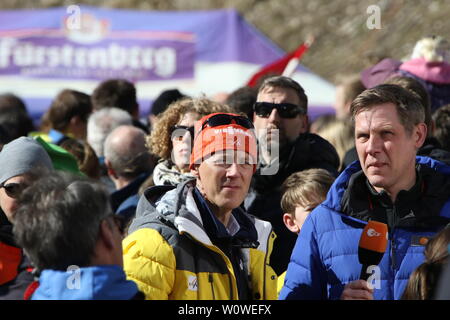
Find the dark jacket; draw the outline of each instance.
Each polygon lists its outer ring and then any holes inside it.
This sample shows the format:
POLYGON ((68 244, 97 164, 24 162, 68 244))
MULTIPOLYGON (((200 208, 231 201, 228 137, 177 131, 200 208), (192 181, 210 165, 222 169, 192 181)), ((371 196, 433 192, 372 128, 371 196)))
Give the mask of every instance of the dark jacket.
POLYGON ((423 145, 418 151, 417 155, 422 156, 427 156, 431 158, 442 162, 446 164, 446 165, 450 165, 450 152, 447 151, 443 149, 441 149, 441 146, 439 142, 436 138, 432 137, 428 137, 425 141, 423 145))
POLYGON ((450 286, 448 285, 450 282, 450 264, 446 263, 443 267, 435 288, 433 288, 435 293, 433 297, 436 300, 450 300, 450 286))
POLYGON ((287 272, 284 285, 279 297, 281 299, 339 299, 345 285, 349 282, 359 279, 361 268, 358 258, 358 243, 363 229, 368 220, 375 220, 389 224, 389 239, 386 251, 379 265, 379 282, 374 291, 374 298, 386 300, 400 299, 405 288, 410 275, 424 260, 423 251, 425 246, 419 239, 432 237, 450 221, 450 167, 426 157, 417 157, 417 166, 418 178, 415 185, 408 191, 400 191, 394 205, 385 192, 377 193, 370 188, 358 162, 355 162, 344 170, 331 187, 326 200, 315 209, 306 220, 295 246, 287 272))
POLYGON ((279 171, 274 175, 260 175, 260 168, 253 177, 251 190, 245 201, 245 205, 247 212, 271 223, 277 236, 275 242, 270 264, 277 274, 279 275, 285 271, 287 267, 292 249, 298 236, 287 229, 282 220, 281 197, 281 186, 285 179, 293 173, 307 169, 314 168, 324 168, 336 177, 339 164, 339 158, 335 149, 329 142, 317 135, 308 133, 304 133, 299 136, 296 141, 280 151, 279 171))
POLYGON ((115 213, 123 217, 126 221, 130 221, 135 215, 136 209, 139 199, 138 191, 143 182, 150 176, 150 173, 142 173, 134 180, 126 186, 120 189, 113 192, 110 197, 111 201, 112 209, 115 213))

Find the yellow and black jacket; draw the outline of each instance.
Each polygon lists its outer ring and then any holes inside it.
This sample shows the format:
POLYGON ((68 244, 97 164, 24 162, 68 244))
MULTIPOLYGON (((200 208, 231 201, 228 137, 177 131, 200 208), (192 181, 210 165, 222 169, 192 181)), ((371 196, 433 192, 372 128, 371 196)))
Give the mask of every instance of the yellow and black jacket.
MULTIPOLYGON (((230 300, 239 299, 236 279, 230 259, 216 246, 211 241, 204 229, 200 213, 193 196, 195 179, 181 184, 176 188, 165 186, 155 187, 147 190, 140 200, 135 218, 129 229, 129 236, 123 241, 124 255, 124 268, 128 278, 136 282, 139 288, 145 295, 147 299, 198 300, 230 300)), ((249 216, 255 227, 258 235, 258 248, 241 248, 245 267, 249 276, 249 284, 253 299, 277 299, 277 276, 269 265, 269 259, 275 237, 270 223, 249 216)))

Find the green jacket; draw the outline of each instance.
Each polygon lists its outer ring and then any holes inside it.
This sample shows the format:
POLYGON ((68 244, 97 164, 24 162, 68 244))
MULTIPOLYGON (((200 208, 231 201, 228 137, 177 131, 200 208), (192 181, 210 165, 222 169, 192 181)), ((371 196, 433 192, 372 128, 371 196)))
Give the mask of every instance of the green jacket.
MULTIPOLYGON (((128 237, 123 241, 124 255, 124 268, 128 278, 136 282, 139 288, 145 295, 147 299, 198 300, 220 300, 239 299, 236 281, 232 265, 228 257, 217 247, 213 245, 203 228, 201 217, 193 196, 195 180, 190 180, 177 186, 177 188, 163 186, 150 189, 143 195, 138 205, 136 217, 130 227, 128 237), (165 193, 160 200, 156 202, 163 192, 165 193)), ((269 265, 269 259, 275 237, 270 223, 251 217, 258 234, 259 248, 242 248, 246 268, 249 275, 253 299, 276 299, 277 276, 269 265)))

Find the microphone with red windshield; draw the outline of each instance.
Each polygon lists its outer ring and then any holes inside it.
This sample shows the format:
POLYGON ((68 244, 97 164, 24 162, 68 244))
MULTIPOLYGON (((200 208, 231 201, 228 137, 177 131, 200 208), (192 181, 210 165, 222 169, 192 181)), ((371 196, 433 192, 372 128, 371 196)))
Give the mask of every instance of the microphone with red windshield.
POLYGON ((379 264, 385 252, 387 246, 388 238, 388 228, 386 224, 380 222, 374 221, 369 221, 365 227, 363 231, 359 242, 358 251, 358 257, 359 261, 362 265, 362 267, 360 275, 360 279, 367 281, 370 275, 367 269, 371 266, 379 264))

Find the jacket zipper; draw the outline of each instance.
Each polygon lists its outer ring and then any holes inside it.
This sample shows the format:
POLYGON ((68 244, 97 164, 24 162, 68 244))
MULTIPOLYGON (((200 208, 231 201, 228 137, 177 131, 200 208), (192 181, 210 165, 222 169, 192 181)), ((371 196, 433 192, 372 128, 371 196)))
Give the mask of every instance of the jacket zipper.
POLYGON ((262 299, 265 300, 266 300, 266 286, 267 268, 267 257, 269 249, 270 241, 270 237, 272 236, 272 232, 274 231, 271 231, 268 236, 268 238, 266 242, 267 243, 267 247, 264 258, 264 262, 263 277, 263 288, 262 299))
MULTIPOLYGON (((233 288, 232 283, 233 285, 232 273, 229 269, 228 271, 229 277, 230 291, 230 295, 231 299, 229 300, 233 300, 233 288)), ((229 261, 231 266, 231 270, 235 270, 233 268, 233 265, 230 258, 228 258, 227 254, 221 249, 216 246, 215 246, 224 256, 229 261)), ((238 290, 237 279, 237 275, 234 275, 236 286, 237 292, 238 290)), ((230 246, 229 251, 233 249, 230 246)), ((230 257, 232 254, 233 253, 230 253, 230 257)), ((238 298, 239 300, 239 297, 238 298)))
POLYGON ((395 247, 395 243, 393 235, 392 234, 391 241, 391 267, 393 272, 395 273, 396 264, 395 247))
POLYGON ((215 295, 214 287, 213 282, 213 277, 211 273, 209 273, 208 278, 209 283, 210 281, 212 293, 213 299, 214 300, 216 300, 215 295))
MULTIPOLYGON (((233 290, 232 275, 230 271, 228 271, 229 278, 230 294, 230 300, 233 300, 233 290)), ((236 281, 237 283, 237 280, 236 281)))
POLYGON ((394 274, 394 278, 395 276, 395 268, 396 264, 395 257, 395 249, 394 234, 394 230, 396 223, 397 218, 396 217, 396 211, 395 204, 393 204, 392 210, 391 215, 392 213, 392 227, 390 231, 391 235, 390 238, 391 244, 391 248, 390 252, 391 256, 391 268, 394 274))
MULTIPOLYGON (((395 279, 396 273, 395 268, 396 270, 396 253, 395 242, 394 231, 397 224, 396 209, 395 204, 393 204, 392 214, 393 216, 393 224, 390 233, 391 233, 390 237, 391 247, 390 249, 391 261, 392 278, 393 284, 395 283, 395 279)), ((394 292, 392 292, 391 298, 395 297, 394 296, 394 292)), ((391 286, 392 288, 395 286, 391 286)))
MULTIPOLYGON (((223 259, 221 260, 223 261, 228 272, 229 279, 230 293, 230 300, 233 300, 233 291, 232 274, 228 269, 226 265, 226 260, 224 260, 229 258, 217 247, 213 245, 211 247, 205 244, 194 237, 189 233, 187 232, 183 233, 192 240, 199 243, 200 244, 205 247, 214 252, 221 254, 223 259), (211 249, 214 248, 218 250, 211 249)), ((212 277, 209 277, 208 280, 211 284, 211 286, 213 286, 213 282, 212 277)), ((214 290, 213 293, 214 295, 214 290)), ((215 296, 214 299, 215 301, 215 296)))

